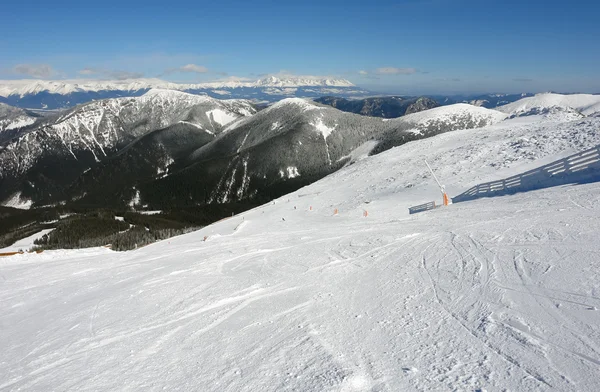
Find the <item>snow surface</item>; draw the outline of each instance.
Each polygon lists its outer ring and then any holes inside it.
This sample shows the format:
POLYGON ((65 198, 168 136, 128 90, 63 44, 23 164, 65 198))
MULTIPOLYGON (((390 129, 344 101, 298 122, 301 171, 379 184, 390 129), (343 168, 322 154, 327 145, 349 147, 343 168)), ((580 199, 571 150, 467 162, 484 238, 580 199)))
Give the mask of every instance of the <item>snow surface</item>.
POLYGON ((590 116, 600 112, 600 95, 582 94, 563 95, 561 94, 545 93, 543 94, 538 94, 534 97, 524 98, 518 101, 496 108, 496 109, 509 114, 516 114, 528 111, 535 108, 542 108, 559 107, 575 109, 587 116, 590 116))
POLYGON ((452 119, 458 116, 466 116, 468 115, 473 117, 489 119, 489 124, 497 123, 505 119, 507 115, 496 110, 484 108, 462 103, 438 107, 411 114, 395 119, 388 119, 388 121, 396 121, 400 120, 417 123, 427 123, 433 121, 443 121, 452 119))
POLYGON ((222 126, 226 125, 237 119, 239 116, 235 114, 228 112, 225 111, 221 109, 216 109, 209 111, 206 113, 208 117, 212 119, 215 122, 222 126))
POLYGON ((20 209, 30 209, 33 204, 32 200, 26 198, 22 198, 21 193, 22 192, 17 192, 12 196, 8 199, 2 203, 2 206, 15 208, 20 209))
POLYGON ((241 391, 556 390, 596 391, 600 389, 600 240, 600 184, 561 187, 458 204, 409 217, 407 207, 442 197, 421 159, 426 158, 453 195, 471 184, 527 169, 599 143, 599 118, 552 124, 522 117, 484 128, 452 132, 414 142, 363 159, 318 182, 268 204, 197 231, 129 252, 115 253, 102 248, 0 257, 0 390, 166 390, 241 391))
POLYGON ((27 251, 31 249, 31 248, 35 246, 34 241, 40 238, 44 235, 50 233, 53 229, 44 229, 39 232, 34 234, 30 236, 17 241, 12 245, 4 248, 0 248, 0 253, 14 252, 23 251, 27 251))

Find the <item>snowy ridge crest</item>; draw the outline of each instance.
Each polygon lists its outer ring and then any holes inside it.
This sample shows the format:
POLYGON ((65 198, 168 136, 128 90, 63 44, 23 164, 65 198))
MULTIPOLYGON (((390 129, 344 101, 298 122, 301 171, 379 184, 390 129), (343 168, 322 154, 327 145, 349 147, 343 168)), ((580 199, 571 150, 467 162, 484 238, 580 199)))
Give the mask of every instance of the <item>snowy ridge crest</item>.
POLYGON ((565 109, 574 109, 586 116, 593 116, 600 113, 600 95, 584 94, 576 94, 568 95, 549 93, 542 93, 533 97, 525 98, 515 102, 496 108, 498 110, 511 115, 516 115, 530 111, 534 109, 540 110, 561 107, 565 109))

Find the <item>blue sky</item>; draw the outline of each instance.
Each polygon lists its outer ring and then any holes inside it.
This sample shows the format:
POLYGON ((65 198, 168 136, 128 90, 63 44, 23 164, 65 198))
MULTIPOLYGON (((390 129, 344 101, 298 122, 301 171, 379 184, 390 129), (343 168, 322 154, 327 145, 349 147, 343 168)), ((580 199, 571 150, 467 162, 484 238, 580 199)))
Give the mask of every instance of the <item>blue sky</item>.
POLYGON ((400 93, 519 92, 523 91, 600 92, 600 23, 600 2, 587 0, 575 4, 552 0, 492 1, 480 0, 314 1, 310 0, 290 2, 265 0, 241 1, 166 1, 110 0, 89 2, 79 1, 35 1, 8 2, 1 7, 0 42, 0 79, 40 78, 45 79, 152 77, 184 82, 196 82, 235 77, 255 79, 266 74, 283 74, 337 76, 378 91, 400 93))

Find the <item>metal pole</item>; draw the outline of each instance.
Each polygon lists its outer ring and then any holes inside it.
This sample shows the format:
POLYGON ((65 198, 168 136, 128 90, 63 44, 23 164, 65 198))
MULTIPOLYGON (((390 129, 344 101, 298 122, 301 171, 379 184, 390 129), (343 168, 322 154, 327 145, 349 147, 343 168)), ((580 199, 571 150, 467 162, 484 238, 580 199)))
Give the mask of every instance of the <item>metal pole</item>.
POLYGON ((441 184, 434 173, 430 166, 426 160, 424 160, 432 175, 440 188, 441 192, 444 193, 445 193, 444 187, 441 184))

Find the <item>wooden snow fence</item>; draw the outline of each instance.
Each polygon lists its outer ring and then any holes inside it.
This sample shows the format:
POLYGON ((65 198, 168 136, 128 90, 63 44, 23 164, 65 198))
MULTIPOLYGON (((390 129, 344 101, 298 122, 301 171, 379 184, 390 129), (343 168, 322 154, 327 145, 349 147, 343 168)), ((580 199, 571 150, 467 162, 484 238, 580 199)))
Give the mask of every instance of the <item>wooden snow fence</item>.
POLYGON ((414 214, 426 211, 435 209, 436 207, 435 201, 431 201, 431 202, 426 203, 416 206, 410 207, 409 210, 409 214, 414 214))
POLYGON ((529 171, 510 177, 500 180, 479 184, 469 189, 463 193, 451 199, 455 203, 473 200, 484 197, 489 197, 513 194, 519 192, 529 191, 567 184, 594 182, 600 181, 600 145, 591 149, 581 152, 529 171))

